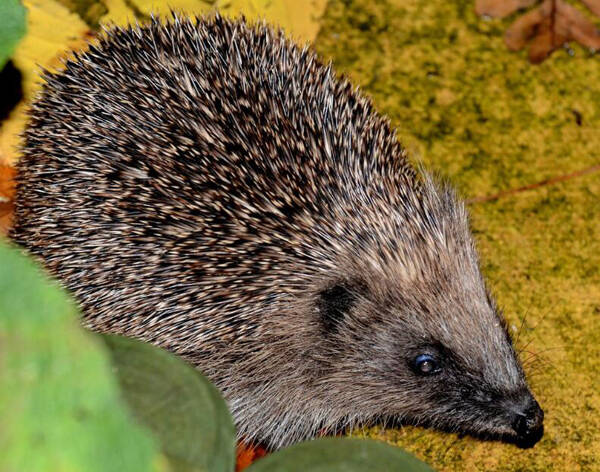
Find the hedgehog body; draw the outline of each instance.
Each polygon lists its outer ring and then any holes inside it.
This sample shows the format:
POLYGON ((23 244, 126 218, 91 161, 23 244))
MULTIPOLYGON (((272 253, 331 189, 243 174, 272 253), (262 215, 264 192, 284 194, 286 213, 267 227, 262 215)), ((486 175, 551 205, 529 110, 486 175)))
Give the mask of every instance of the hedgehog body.
POLYGON ((221 389, 233 413, 240 436, 276 447, 373 420, 396 420, 515 442, 525 447, 534 444, 542 434, 542 413, 530 392, 501 317, 481 277, 464 207, 451 190, 412 168, 386 119, 376 113, 367 99, 313 55, 266 26, 217 18, 192 21, 176 18, 170 23, 111 30, 98 44, 68 63, 63 72, 47 75, 42 94, 33 105, 17 181, 16 217, 12 237, 36 256, 73 293, 83 310, 85 325, 94 330, 129 335, 169 349, 198 367, 221 389))

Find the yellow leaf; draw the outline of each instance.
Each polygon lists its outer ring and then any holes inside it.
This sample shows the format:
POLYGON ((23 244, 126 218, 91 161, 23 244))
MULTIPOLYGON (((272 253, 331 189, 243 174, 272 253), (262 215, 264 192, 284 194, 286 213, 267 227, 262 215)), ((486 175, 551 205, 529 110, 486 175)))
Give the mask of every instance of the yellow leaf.
POLYGON ((212 5, 213 1, 195 0, 109 0, 104 2, 110 11, 102 18, 102 21, 109 20, 117 24, 122 25, 130 23, 136 19, 133 13, 137 13, 139 19, 149 18, 152 14, 157 16, 168 17, 172 11, 191 16, 204 14, 215 10, 212 5))
POLYGON ((306 0, 302 1, 294 0, 217 0, 215 6, 223 15, 236 16, 243 14, 249 19, 265 19, 268 23, 279 26, 290 36, 299 41, 313 41, 318 32, 320 18, 324 12, 327 2, 326 0, 306 0))
POLYGON ((166 2, 162 0, 103 0, 109 12, 101 18, 101 22, 125 25, 135 21, 136 15, 142 19, 149 18, 151 14, 162 16, 168 16, 171 10, 187 15, 200 15, 216 11, 228 17, 236 17, 242 14, 250 20, 263 19, 270 23, 281 27, 291 36, 300 41, 311 41, 315 38, 319 28, 319 20, 325 9, 327 0, 308 0, 302 1, 290 0, 173 0, 166 2))
POLYGON ((19 134, 23 131, 26 120, 26 105, 40 88, 41 82, 39 78, 40 66, 52 70, 59 69, 61 65, 60 61, 71 49, 80 49, 85 46, 86 40, 90 38, 90 31, 86 24, 77 16, 58 3, 53 0, 24 0, 24 4, 28 11, 27 20, 27 34, 19 44, 12 59, 14 64, 22 72, 24 100, 11 112, 9 119, 5 121, 0 129, 0 162, 13 163, 17 160, 17 150, 19 142, 19 134))
POLYGON ((124 26, 128 24, 135 23, 136 19, 135 9, 138 9, 138 13, 146 14, 138 8, 134 3, 127 0, 104 0, 104 3, 108 10, 108 13, 101 18, 100 22, 105 25, 109 25, 113 24, 119 26, 124 26), (128 5, 131 5, 135 8, 132 8, 128 5))

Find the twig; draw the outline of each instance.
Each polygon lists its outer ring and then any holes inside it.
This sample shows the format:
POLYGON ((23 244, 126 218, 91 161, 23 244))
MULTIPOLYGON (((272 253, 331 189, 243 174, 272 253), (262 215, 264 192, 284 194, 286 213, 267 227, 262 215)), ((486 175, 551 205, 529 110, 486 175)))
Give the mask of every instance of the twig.
POLYGON ((575 172, 554 177, 535 183, 497 193, 491 195, 474 197, 466 200, 467 204, 479 203, 493 201, 508 196, 545 186, 550 185, 569 180, 578 177, 600 171, 600 164, 598 164, 575 172))

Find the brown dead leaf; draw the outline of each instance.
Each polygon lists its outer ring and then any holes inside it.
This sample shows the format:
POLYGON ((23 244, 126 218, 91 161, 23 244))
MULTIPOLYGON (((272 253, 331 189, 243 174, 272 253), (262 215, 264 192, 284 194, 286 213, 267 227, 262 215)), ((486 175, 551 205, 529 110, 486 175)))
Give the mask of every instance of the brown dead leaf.
POLYGON ((477 0, 475 7, 476 14, 480 16, 485 16, 495 18, 503 18, 521 9, 527 8, 535 4, 537 0, 477 0))
POLYGON ((591 12, 600 17, 600 0, 581 0, 582 2, 591 12))
POLYGON ((6 236, 12 224, 12 219, 14 208, 14 195, 15 189, 14 180, 15 172, 14 168, 8 165, 0 163, 0 235, 6 236))
POLYGON ((552 28, 551 23, 548 19, 545 19, 539 26, 538 32, 531 42, 529 48, 529 59, 532 64, 539 64, 551 54, 555 50, 561 47, 567 41, 567 37, 556 33, 552 28))
POLYGON ((594 50, 600 49, 600 34, 595 26, 582 12, 571 5, 561 0, 557 1, 557 31, 561 33, 564 29, 566 37, 575 41, 584 46, 594 50))
MULTIPOLYGON (((562 0, 544 0, 538 7, 526 13, 512 23, 505 34, 505 43, 509 49, 514 51, 522 49, 530 42, 529 57, 531 63, 539 63, 548 57, 551 53, 570 41, 574 41, 594 51, 600 49, 600 34, 595 26, 586 15, 576 8, 562 0)), ((520 5, 525 5, 526 0, 477 0, 476 11, 487 11, 488 16, 501 17, 513 12, 520 5), (483 9, 484 5, 488 9, 483 9)), ((600 0, 581 0, 593 13, 600 14, 600 0)), ((529 2, 530 6, 535 2, 529 2)))
POLYGON ((516 51, 522 49, 536 34, 538 30, 538 27, 548 15, 544 10, 545 6, 550 2, 545 2, 543 5, 526 13, 516 20, 508 29, 505 34, 505 43, 510 50, 516 51))

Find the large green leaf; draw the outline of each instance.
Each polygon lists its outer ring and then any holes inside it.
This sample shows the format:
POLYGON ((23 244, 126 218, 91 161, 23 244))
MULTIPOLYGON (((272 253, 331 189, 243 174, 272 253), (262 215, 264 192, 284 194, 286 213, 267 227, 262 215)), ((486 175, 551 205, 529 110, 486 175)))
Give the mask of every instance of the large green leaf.
POLYGON ((24 34, 26 27, 25 19, 26 15, 25 9, 19 0, 0 0, 0 71, 12 54, 17 43, 24 34))
POLYGON ((28 259, 17 250, 0 242, 0 471, 42 472, 69 471, 103 472, 108 471, 134 471, 147 472, 153 469, 154 450, 152 437, 134 423, 118 392, 118 384, 114 378, 102 343, 80 327, 76 308, 67 295, 52 282, 28 259))
POLYGON ((113 357, 113 364, 125 398, 131 409, 140 422, 154 433, 174 470, 195 470, 215 472, 233 472, 235 458, 235 432, 233 423, 224 401, 217 390, 197 371, 175 356, 163 350, 145 343, 114 335, 103 335, 104 340, 113 357))
POLYGON ((431 468, 408 453, 398 448, 378 441, 341 438, 325 438, 298 444, 270 455, 258 461, 248 468, 247 472, 302 472, 306 471, 317 472, 389 472, 393 471, 406 472, 434 472, 431 468))

